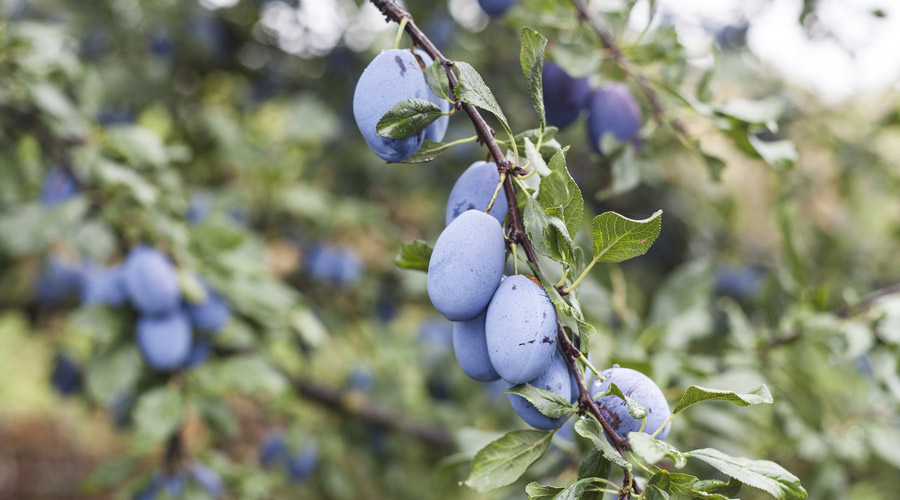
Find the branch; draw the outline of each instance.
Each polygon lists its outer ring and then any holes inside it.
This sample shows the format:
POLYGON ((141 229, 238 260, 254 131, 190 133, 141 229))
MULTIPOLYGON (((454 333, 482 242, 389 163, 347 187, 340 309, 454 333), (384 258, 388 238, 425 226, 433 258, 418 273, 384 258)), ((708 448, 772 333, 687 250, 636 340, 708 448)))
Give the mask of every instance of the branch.
MULTIPOLYGON (((589 411, 599 422, 616 448, 623 457, 630 446, 627 440, 617 435, 600 411, 598 405, 592 399, 581 372, 577 366, 577 358, 583 354, 572 343, 557 317, 558 337, 563 355, 571 373, 573 373, 579 389, 579 403, 583 411, 589 411)), ((421 30, 417 27, 409 13, 391 0, 370 0, 385 16, 388 20, 399 24, 403 19, 407 20, 405 30, 415 44, 420 47, 436 60, 440 60, 447 73, 451 91, 458 85, 458 80, 452 70, 452 61, 447 60, 421 30)), ((516 198, 515 188, 510 175, 504 182, 504 190, 508 205, 511 228, 509 242, 521 246, 529 262, 537 269, 542 272, 537 255, 530 240, 527 235, 516 198)), ((473 124, 480 139, 486 146, 501 172, 513 172, 517 166, 509 164, 494 138, 493 132, 475 107, 467 103, 461 103, 461 109, 466 112, 473 124)), ((639 492, 640 488, 632 481, 635 491, 639 492)), ((625 471, 626 479, 630 476, 630 471, 625 471)))
POLYGON ((847 318, 865 310, 872 306, 879 299, 886 296, 900 293, 900 284, 897 284, 876 290, 864 296, 856 303, 843 306, 836 311, 837 316, 841 318, 847 318))
MULTIPOLYGON (((649 81, 634 65, 631 60, 627 58, 618 46, 614 38, 588 11, 583 0, 571 0, 578 12, 580 19, 587 23, 598 36, 613 60, 624 72, 635 80, 650 103, 655 120, 660 124, 665 124, 664 110, 657 94, 649 81)), ((676 132, 685 138, 689 138, 689 134, 683 124, 678 119, 670 119, 669 123, 676 132)))

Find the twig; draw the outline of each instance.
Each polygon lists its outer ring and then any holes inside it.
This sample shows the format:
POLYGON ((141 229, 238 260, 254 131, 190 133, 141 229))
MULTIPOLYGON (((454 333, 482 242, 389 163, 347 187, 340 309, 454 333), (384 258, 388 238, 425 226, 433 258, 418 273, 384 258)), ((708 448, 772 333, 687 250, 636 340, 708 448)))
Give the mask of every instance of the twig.
POLYGON ((858 301, 856 303, 843 306, 836 311, 837 316, 841 318, 847 318, 870 307, 879 299, 886 296, 900 293, 900 284, 896 284, 880 289, 876 290, 864 296, 858 301))

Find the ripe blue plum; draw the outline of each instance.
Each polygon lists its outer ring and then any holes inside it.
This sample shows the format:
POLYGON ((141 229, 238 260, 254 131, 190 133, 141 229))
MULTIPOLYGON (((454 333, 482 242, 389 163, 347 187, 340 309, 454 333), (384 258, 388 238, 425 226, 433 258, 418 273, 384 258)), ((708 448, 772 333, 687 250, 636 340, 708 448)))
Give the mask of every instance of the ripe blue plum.
POLYGON ((189 472, 192 478, 208 495, 214 499, 220 498, 224 493, 224 484, 221 477, 218 472, 204 465, 195 463, 190 467, 189 472))
POLYGON ((182 367, 190 356, 192 344, 192 333, 189 320, 181 311, 165 316, 143 316, 137 321, 136 332, 138 346, 148 364, 153 368, 159 371, 171 371, 182 367))
POLYGON ((363 265, 356 253, 350 250, 330 245, 318 245, 311 250, 307 258, 306 265, 308 273, 315 279, 321 282, 335 284, 341 286, 348 286, 357 282, 362 275, 363 265))
MULTIPOLYGON (((562 355, 554 351, 549 367, 536 378, 527 383, 540 389, 551 390, 567 398, 571 394, 570 375, 562 355)), ((540 413, 534 405, 521 396, 513 394, 507 395, 511 405, 520 418, 533 427, 544 430, 551 430, 563 423, 565 417, 551 418, 540 413)), ((517 384, 509 384, 510 388, 517 384)))
POLYGON ((461 321, 470 319, 482 312, 491 299, 502 277, 505 260, 505 242, 501 226, 495 218, 481 211, 471 210, 462 214, 447 226, 437 240, 429 264, 427 276, 427 292, 435 308, 451 321, 461 321))
POLYGON ((544 106, 548 123, 561 129, 566 127, 576 120, 585 106, 590 95, 590 86, 587 77, 581 78, 573 78, 562 68, 551 61, 545 61, 543 67, 543 86, 544 106))
POLYGON ((68 170, 61 167, 54 167, 46 176, 43 182, 41 190, 41 203, 46 206, 54 206, 68 200, 78 194, 79 190, 77 182, 68 170))
POLYGON ((77 294, 81 286, 82 276, 81 269, 74 264, 53 256, 50 256, 47 261, 35 285, 35 299, 40 304, 50 306, 56 306, 77 294))
POLYGON ((211 340, 204 338, 195 342, 191 348, 190 354, 184 365, 185 368, 193 367, 205 363, 209 358, 211 356, 213 344, 211 340))
MULTIPOLYGON (((461 214, 469 210, 477 210, 484 211, 487 207, 499 182, 499 174, 496 164, 491 162, 478 161, 469 166, 457 180, 450 192, 445 213, 445 224, 448 225, 461 214)), ((489 214, 502 223, 508 211, 507 201, 501 189, 489 214)))
MULTIPOLYGON (((611 383, 615 383, 623 393, 648 410, 644 431, 651 434, 666 421, 671 414, 669 406, 660 388, 648 377, 642 373, 628 368, 614 367, 601 372, 605 380, 596 379, 589 390, 592 396, 606 391, 611 383)), ((629 414, 626 402, 614 395, 610 395, 600 398, 598 402, 601 412, 618 435, 626 438, 629 432, 636 432, 640 430, 642 422, 629 414)), ((672 423, 668 423, 658 436, 658 439, 665 439, 669 432, 672 423)))
POLYGON ((104 268, 92 264, 88 264, 83 267, 81 286, 81 302, 86 305, 99 304, 114 306, 120 306, 125 303, 126 293, 121 265, 104 268))
POLYGON ((368 65, 360 77, 355 90, 353 100, 353 112, 358 127, 368 145, 377 156, 389 162, 399 162, 413 155, 421 147, 426 135, 425 131, 403 139, 396 139, 378 136, 376 132, 376 126, 384 114, 399 102, 412 98, 431 100, 433 95, 425 79, 424 72, 413 52, 407 50, 393 49, 382 52, 368 65))
POLYGON ((318 448, 314 445, 308 445, 290 457, 287 464, 288 478, 294 482, 303 482, 310 478, 315 471, 318 461, 318 448))
POLYGON ((204 283, 204 288, 206 293, 206 297, 202 302, 188 305, 187 311, 194 327, 200 330, 211 332, 219 332, 224 328, 230 317, 230 309, 228 305, 221 296, 210 287, 204 283))
POLYGON ((518 0, 478 0, 479 5, 485 13, 492 17, 501 16, 518 2, 518 0))
POLYGON ((123 266, 123 277, 126 291, 131 301, 139 311, 148 315, 164 315, 175 311, 181 305, 181 291, 175 267, 166 255, 154 248, 143 246, 137 246, 131 250, 123 266))
POLYGON ((512 384, 518 384, 534 380, 549 367, 556 349, 557 331, 556 312, 545 291, 528 277, 521 275, 515 275, 507 278, 502 282, 491 300, 487 310, 485 328, 487 347, 491 362, 497 372, 503 379, 512 384))
POLYGON ((454 323, 452 337, 454 350, 458 364, 465 374, 478 381, 489 382, 500 378, 490 361, 485 334, 486 310, 472 319, 454 323))
POLYGON ((719 268, 716 272, 714 288, 715 293, 730 296, 739 300, 751 300, 758 295, 763 286, 764 278, 764 272, 761 268, 752 266, 735 267, 725 267, 719 268))
POLYGON ((273 432, 264 437, 260 444, 259 459, 262 466, 267 467, 280 462, 286 458, 287 454, 287 444, 284 436, 280 433, 273 432))
POLYGON ((589 113, 587 123, 588 138, 591 146, 595 152, 602 154, 600 142, 603 134, 610 133, 620 142, 638 141, 638 134, 642 126, 643 121, 639 105, 627 87, 621 83, 610 83, 600 87, 591 94, 587 105, 589 113))
MULTIPOLYGON (((441 142, 445 136, 449 123, 449 116, 442 116, 433 122, 426 128, 424 139, 436 142, 441 142)), ((446 113, 450 111, 450 102, 432 93, 429 86, 429 95, 428 99, 440 107, 442 111, 446 113)), ((415 49, 415 54, 421 58, 426 68, 433 63, 433 59, 424 51, 420 49, 415 49)))
POLYGON ((75 393, 81 390, 82 386, 82 375, 80 367, 74 359, 64 354, 58 354, 55 359, 55 363, 51 377, 52 386, 62 395, 67 395, 75 393))

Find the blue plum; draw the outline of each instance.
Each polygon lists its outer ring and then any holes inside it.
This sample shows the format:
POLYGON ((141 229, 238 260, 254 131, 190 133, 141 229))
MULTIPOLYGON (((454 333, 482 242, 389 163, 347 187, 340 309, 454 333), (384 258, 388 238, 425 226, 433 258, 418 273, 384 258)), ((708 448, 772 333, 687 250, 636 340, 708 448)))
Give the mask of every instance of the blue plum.
POLYGON ((289 457, 287 465, 288 478, 294 482, 303 482, 310 478, 315 471, 318 460, 318 448, 314 445, 310 445, 289 457))
POLYGON ((166 316, 143 316, 137 321, 136 332, 138 346, 148 364, 153 368, 159 371, 171 371, 182 367, 188 359, 191 353, 192 341, 192 333, 189 320, 181 311, 166 316))
POLYGON ((104 268, 95 265, 89 264, 83 267, 81 286, 81 303, 87 305, 102 304, 114 306, 120 306, 125 303, 126 293, 121 265, 104 268))
POLYGON ((479 5, 485 13, 492 17, 501 16, 518 2, 518 0, 478 0, 479 5))
POLYGON ((534 380, 549 367, 556 349, 557 331, 556 312, 545 291, 528 277, 521 275, 515 275, 507 278, 500 284, 488 306, 485 327, 487 347, 491 362, 497 372, 503 379, 512 384, 518 384, 534 380))
POLYGON ((561 129, 566 127, 576 120, 587 102, 591 90, 587 77, 581 78, 573 78, 562 68, 551 61, 545 61, 543 67, 543 91, 545 112, 548 123, 561 129))
POLYGON ((750 300, 757 296, 762 288, 764 278, 764 274, 762 268, 750 266, 735 267, 723 267, 717 270, 715 278, 714 290, 717 294, 730 296, 739 300, 750 300))
POLYGON ((368 392, 374 383, 374 375, 371 368, 367 365, 363 365, 354 368, 349 378, 348 385, 350 389, 362 392, 368 392))
POLYGON ((46 262, 44 267, 35 284, 35 299, 40 304, 50 306, 58 305, 67 299, 77 294, 82 282, 82 273, 80 268, 73 264, 51 255, 46 262))
MULTIPOLYGON (((562 355, 554 351, 549 367, 536 378, 528 382, 532 386, 542 389, 553 391, 565 397, 571 395, 570 375, 562 355)), ((507 396, 511 405, 520 418, 533 427, 544 430, 551 430, 563 423, 565 417, 551 418, 546 416, 541 413, 526 399, 518 395, 508 394, 507 396)), ((509 384, 510 388, 517 384, 509 384)))
POLYGON ((487 382, 501 378, 491 363, 488 352, 485 334, 485 328, 486 310, 472 319, 454 323, 452 337, 454 350, 458 364, 465 374, 478 381, 487 382))
POLYGON ((288 450, 286 440, 282 434, 273 432, 264 437, 260 444, 259 459, 262 466, 267 467, 282 461, 286 458, 288 450))
POLYGON ((205 363, 210 358, 212 351, 213 344, 211 339, 204 338, 199 340, 194 343, 187 359, 183 367, 188 368, 193 367, 205 363))
POLYGON ((612 83, 601 86, 591 94, 587 105, 589 114, 587 124, 588 137, 591 147, 598 153, 602 154, 600 143, 602 136, 607 133, 611 133, 619 142, 637 141, 639 132, 643 122, 640 107, 628 88, 623 83, 612 83))
POLYGON ((393 49, 382 52, 366 67, 357 84, 353 100, 353 112, 358 128, 369 146, 376 155, 389 162, 399 162, 413 155, 421 147, 426 135, 425 131, 403 139, 396 139, 378 136, 375 127, 383 115, 399 102, 410 98, 431 99, 433 95, 425 80, 424 72, 413 52, 407 50, 393 49))
POLYGON ((54 167, 46 176, 43 182, 41 190, 41 203, 46 206, 53 206, 66 201, 78 194, 79 190, 77 182, 70 172, 66 169, 61 167, 54 167))
MULTIPOLYGON (((615 383, 623 393, 644 407, 648 411, 644 431, 651 434, 664 423, 671 415, 669 406, 660 388, 648 377, 642 373, 628 368, 615 367, 603 371, 604 381, 598 379, 591 385, 590 392, 592 396, 606 391, 611 383, 615 383)), ((599 398, 598 402, 601 412, 617 434, 626 438, 629 432, 636 432, 640 430, 642 422, 629 414, 626 402, 614 395, 599 398)), ((672 423, 669 423, 658 436, 658 439, 665 439, 669 432, 672 423)))
POLYGON ((52 386, 62 395, 67 395, 75 393, 81 390, 82 384, 82 377, 81 368, 74 359, 64 354, 58 354, 56 357, 51 377, 52 386))
POLYGON ((200 330, 211 332, 218 332, 222 330, 230 318, 230 309, 228 305, 221 296, 210 287, 204 283, 204 288, 206 293, 206 297, 202 302, 188 305, 187 311, 194 327, 200 330))
MULTIPOLYGON (((499 174, 496 164, 491 162, 478 161, 469 166, 457 180, 450 192, 445 213, 445 224, 448 225, 462 213, 472 209, 484 211, 487 207, 499 182, 499 174)), ((508 211, 508 203, 501 189, 489 214, 502 223, 508 211)))
POLYGON ((361 277, 363 270, 363 265, 356 253, 351 250, 325 244, 327 245, 318 245, 312 249, 307 258, 306 266, 310 276, 321 282, 331 283, 341 286, 348 286, 357 282, 361 277))
MULTIPOLYGON (((442 116, 436 120, 426 128, 424 140, 437 142, 441 142, 445 136, 449 123, 449 116, 442 116)), ((432 92, 429 92, 429 100, 439 106, 444 113, 450 112, 450 102, 438 96, 432 92)), ((415 54, 421 58, 426 68, 433 63, 433 59, 424 51, 420 49, 415 49, 415 54)))
POLYGON ((154 248, 143 246, 137 246, 130 251, 123 266, 123 279, 128 296, 137 309, 148 315, 162 315, 173 312, 181 305, 181 291, 175 267, 166 255, 154 248))
POLYGON ((430 261, 427 274, 427 292, 435 308, 451 321, 461 321, 470 319, 481 313, 490 301, 502 277, 505 260, 505 242, 501 226, 495 218, 481 211, 471 210, 462 214, 447 226, 437 240, 430 261))
POLYGON ((189 472, 193 480, 197 484, 212 498, 217 499, 221 497, 224 493, 224 484, 221 477, 218 472, 204 465, 195 463, 190 467, 189 472))

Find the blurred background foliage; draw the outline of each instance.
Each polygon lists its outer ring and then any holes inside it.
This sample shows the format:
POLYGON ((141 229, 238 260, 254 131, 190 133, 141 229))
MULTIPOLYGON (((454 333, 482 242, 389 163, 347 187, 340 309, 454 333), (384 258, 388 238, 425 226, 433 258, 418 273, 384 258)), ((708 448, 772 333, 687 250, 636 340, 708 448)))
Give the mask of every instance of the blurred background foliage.
MULTIPOLYGON (((458 485, 475 450, 503 431, 520 425, 498 387, 470 381, 454 364, 448 324, 434 312, 424 293, 424 275, 394 268, 399 243, 415 238, 435 241, 451 184, 467 165, 486 156, 476 144, 465 144, 427 165, 386 165, 371 154, 352 122, 350 102, 356 80, 371 57, 392 44, 395 32, 371 6, 359 1, 1 1, 0 30, 0 498, 130 498, 163 463, 177 428, 184 461, 204 463, 224 476, 228 498, 522 498, 522 484, 481 496, 458 485), (41 279, 51 267, 117 263, 139 241, 165 249, 185 276, 201 274, 225 297, 234 312, 209 361, 170 379, 145 367, 133 343, 133 311, 41 295, 41 279), (319 458, 311 476, 290 482, 283 470, 259 467, 259 442, 272 432, 284 432, 293 450, 316 449, 319 458), (55 394, 48 383, 59 352, 76 362, 83 375, 83 391, 73 398, 55 394), (40 203, 43 180, 54 167, 71 173, 78 193, 56 204, 40 203), (398 430, 371 415, 386 410, 398 430), (409 431, 421 422, 428 437, 409 431)), ((776 404, 743 410, 714 403, 677 418, 669 440, 677 446, 713 446, 733 454, 774 460, 799 476, 813 499, 891 499, 900 486, 899 299, 890 294, 856 305, 865 294, 900 282, 896 249, 900 235, 900 117, 896 85, 834 102, 790 83, 746 48, 747 18, 709 28, 691 43, 673 16, 657 13, 652 29, 635 29, 636 12, 649 2, 591 2, 636 67, 646 74, 664 102, 665 119, 659 124, 636 84, 613 63, 567 1, 525 0, 501 19, 488 20, 474 0, 406 1, 406 7, 449 58, 468 61, 485 77, 517 131, 536 126, 518 63, 518 28, 529 24, 549 38, 548 56, 577 76, 589 75, 593 84, 620 79, 631 87, 647 117, 642 148, 603 158, 591 152, 581 120, 560 134, 573 173, 594 213, 609 210, 639 218, 664 209, 663 233, 645 258, 599 268, 582 287, 582 308, 600 332, 591 345, 594 365, 636 367, 652 377, 673 401, 690 384, 744 391, 766 382, 776 404), (689 139, 674 133, 672 119, 684 123, 689 139)), ((558 434, 555 447, 525 477, 560 485, 577 473, 578 444, 558 434)), ((805 2, 796 22, 815 38, 818 2, 805 2)), ((452 118, 448 141, 473 135, 466 118, 452 118)), ((872 8, 872 18, 890 18, 890 11, 872 8)), ((759 493, 745 487, 742 499, 759 493)))

